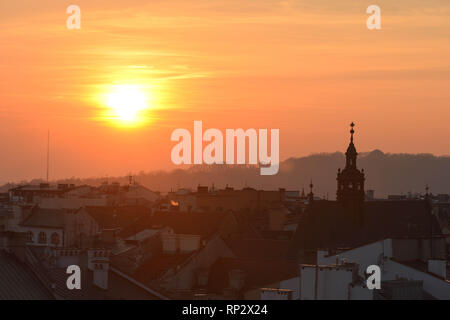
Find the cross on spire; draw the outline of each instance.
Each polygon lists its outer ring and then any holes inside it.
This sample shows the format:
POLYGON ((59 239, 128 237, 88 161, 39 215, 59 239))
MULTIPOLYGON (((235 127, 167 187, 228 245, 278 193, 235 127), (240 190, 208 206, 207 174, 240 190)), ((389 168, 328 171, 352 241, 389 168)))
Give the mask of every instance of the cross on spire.
POLYGON ((354 130, 354 126, 355 126, 354 122, 351 122, 350 127, 351 125, 351 131, 350 129, 351 137, 351 142, 353 142, 353 135, 355 131, 354 130))

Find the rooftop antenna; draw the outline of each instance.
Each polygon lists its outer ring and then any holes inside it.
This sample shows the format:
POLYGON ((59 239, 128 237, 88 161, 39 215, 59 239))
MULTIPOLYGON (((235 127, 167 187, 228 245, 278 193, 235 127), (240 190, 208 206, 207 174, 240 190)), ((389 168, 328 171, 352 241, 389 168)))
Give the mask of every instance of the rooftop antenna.
POLYGON ((47 165, 46 180, 48 184, 49 178, 49 148, 50 134, 48 129, 47 144, 47 165))

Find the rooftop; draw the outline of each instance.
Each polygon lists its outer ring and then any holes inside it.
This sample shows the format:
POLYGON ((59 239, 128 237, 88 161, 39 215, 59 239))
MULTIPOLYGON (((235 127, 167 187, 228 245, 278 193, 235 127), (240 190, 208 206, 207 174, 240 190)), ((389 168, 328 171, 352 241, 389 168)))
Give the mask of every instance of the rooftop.
POLYGON ((244 288, 250 289, 255 288, 259 288, 272 285, 281 281, 290 279, 298 276, 298 263, 282 261, 269 261, 262 263, 258 260, 246 259, 220 258, 215 262, 211 268, 208 283, 208 288, 211 292, 222 293, 229 285, 229 273, 233 270, 240 270, 244 272, 245 276, 245 283, 244 288))
POLYGON ((53 299, 53 297, 43 284, 39 281, 30 268, 20 261, 13 255, 0 251, 0 300, 42 300, 53 299))
POLYGON ((64 224, 65 214, 74 212, 74 210, 58 209, 44 209, 37 207, 33 207, 31 211, 30 215, 24 219, 21 223, 22 226, 33 227, 58 228, 63 228, 64 224))

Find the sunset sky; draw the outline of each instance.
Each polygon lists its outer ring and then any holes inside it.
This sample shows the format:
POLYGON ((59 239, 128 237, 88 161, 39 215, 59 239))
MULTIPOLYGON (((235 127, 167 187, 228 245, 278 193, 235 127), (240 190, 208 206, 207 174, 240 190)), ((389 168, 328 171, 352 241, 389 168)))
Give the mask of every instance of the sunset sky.
POLYGON ((175 168, 170 159, 170 151, 175 143, 170 141, 170 133, 179 127, 193 131, 193 120, 202 120, 204 128, 280 128, 280 159, 320 152, 345 151, 348 141, 349 122, 356 122, 355 142, 359 151, 381 150, 387 152, 450 154, 450 0, 376 0, 372 1, 334 0, 123 0, 18 0, 0 2, 0 130, 1 136, 0 183, 45 177, 47 129, 51 136, 51 179, 61 178, 123 175, 133 172, 175 168), (108 118, 108 97, 117 86, 135 86, 146 95, 149 108, 141 116, 142 123, 124 125, 108 118), (382 30, 369 31, 366 26, 366 8, 373 3, 381 6, 382 30), (66 7, 76 3, 81 9, 81 30, 66 29, 66 7))

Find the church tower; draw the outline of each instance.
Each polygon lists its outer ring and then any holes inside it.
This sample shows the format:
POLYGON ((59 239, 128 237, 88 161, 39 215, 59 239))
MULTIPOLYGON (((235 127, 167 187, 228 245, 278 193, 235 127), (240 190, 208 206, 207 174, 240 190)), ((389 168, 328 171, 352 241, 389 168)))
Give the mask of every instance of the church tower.
POLYGON ((357 152, 353 142, 354 128, 355 124, 353 122, 350 124, 351 128, 350 132, 351 136, 349 145, 346 152, 346 164, 343 170, 338 169, 337 180, 337 201, 341 203, 345 207, 347 212, 353 217, 356 222, 362 223, 364 202, 365 197, 364 184, 365 179, 364 170, 360 171, 357 167, 357 152))

